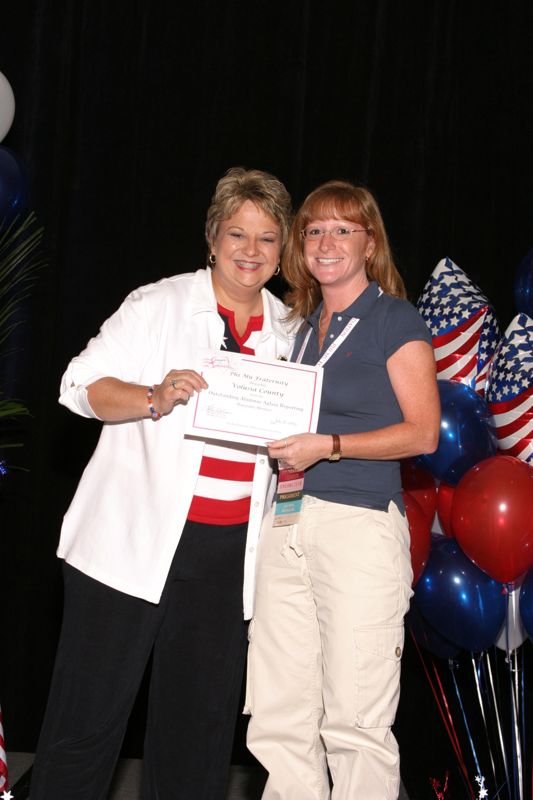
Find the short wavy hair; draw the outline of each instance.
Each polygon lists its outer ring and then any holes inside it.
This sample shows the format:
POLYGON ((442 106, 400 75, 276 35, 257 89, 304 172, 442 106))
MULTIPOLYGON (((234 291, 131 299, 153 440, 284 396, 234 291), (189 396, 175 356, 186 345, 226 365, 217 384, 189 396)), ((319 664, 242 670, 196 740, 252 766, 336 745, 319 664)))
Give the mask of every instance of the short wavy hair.
POLYGON ((366 273, 369 281, 376 281, 385 292, 394 296, 405 298, 407 293, 402 279, 395 266, 381 214, 376 200, 368 189, 343 180, 331 180, 319 186, 308 195, 295 217, 290 231, 282 262, 282 272, 291 289, 285 297, 285 302, 291 306, 291 317, 308 316, 318 305, 322 297, 319 283, 309 272, 304 261, 302 231, 311 220, 335 218, 353 222, 362 225, 374 239, 375 247, 366 264, 366 273))
POLYGON ((242 167, 235 167, 228 170, 218 182, 206 217, 205 234, 207 243, 210 248, 217 237, 219 222, 229 219, 248 199, 266 214, 273 218, 279 225, 281 232, 283 249, 287 242, 292 216, 292 203, 291 198, 285 186, 278 178, 264 171, 252 169, 248 170, 242 167))

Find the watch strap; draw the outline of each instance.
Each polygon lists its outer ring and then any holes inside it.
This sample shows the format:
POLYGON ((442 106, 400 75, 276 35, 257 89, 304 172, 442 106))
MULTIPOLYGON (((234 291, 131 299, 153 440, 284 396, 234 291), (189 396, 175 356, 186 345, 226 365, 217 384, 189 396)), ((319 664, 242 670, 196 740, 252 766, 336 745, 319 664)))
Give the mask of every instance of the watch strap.
POLYGON ((332 438, 332 450, 328 460, 332 461, 338 461, 341 456, 341 445, 340 438, 339 434, 333 433, 335 434, 331 434, 332 438))

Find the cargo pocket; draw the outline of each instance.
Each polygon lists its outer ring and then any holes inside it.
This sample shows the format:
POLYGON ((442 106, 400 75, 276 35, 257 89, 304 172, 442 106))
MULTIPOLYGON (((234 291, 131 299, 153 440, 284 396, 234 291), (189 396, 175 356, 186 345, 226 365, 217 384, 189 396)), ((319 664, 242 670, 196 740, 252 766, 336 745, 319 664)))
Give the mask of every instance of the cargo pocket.
POLYGON ((256 619, 252 618, 248 627, 248 640, 247 665, 245 699, 244 706, 242 712, 244 714, 251 715, 253 707, 253 654, 252 650, 253 646, 253 633, 256 619))
POLYGON ((404 628, 402 623, 397 625, 360 629, 354 629, 355 677, 355 725, 363 728, 380 727, 390 727, 394 722, 399 696, 401 659, 404 641, 404 628))

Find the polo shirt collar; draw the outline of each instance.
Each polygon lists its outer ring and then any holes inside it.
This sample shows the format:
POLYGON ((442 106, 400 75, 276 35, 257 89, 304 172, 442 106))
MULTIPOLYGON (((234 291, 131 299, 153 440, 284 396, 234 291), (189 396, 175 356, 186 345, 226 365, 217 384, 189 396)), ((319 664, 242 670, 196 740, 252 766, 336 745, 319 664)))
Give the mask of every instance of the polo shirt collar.
MULTIPOLYGON (((377 282, 371 281, 363 292, 348 308, 339 310, 335 309, 333 313, 340 314, 344 317, 355 318, 361 319, 369 315, 382 292, 377 282)), ((315 328, 318 328, 319 321, 323 306, 323 300, 312 314, 307 317, 307 321, 315 328)))

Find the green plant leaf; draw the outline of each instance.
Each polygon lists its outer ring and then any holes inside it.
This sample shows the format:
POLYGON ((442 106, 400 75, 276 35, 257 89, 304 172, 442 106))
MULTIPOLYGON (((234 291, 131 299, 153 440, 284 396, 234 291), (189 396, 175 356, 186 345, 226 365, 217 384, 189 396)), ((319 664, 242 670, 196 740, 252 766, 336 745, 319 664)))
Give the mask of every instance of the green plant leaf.
MULTIPOLYGON (((21 306, 30 293, 41 269, 45 266, 46 262, 42 255, 42 242, 45 228, 37 225, 35 212, 29 212, 26 216, 16 218, 8 225, 0 223, 0 358, 2 362, 16 356, 17 348, 9 345, 9 340, 16 328, 25 322, 20 316, 21 306)), ((19 417, 29 415, 29 411, 25 404, 19 400, 7 397, 0 384, 0 417, 2 421, 0 432, 0 449, 20 447, 23 443, 10 441, 11 436, 6 436, 12 421, 19 417)))

